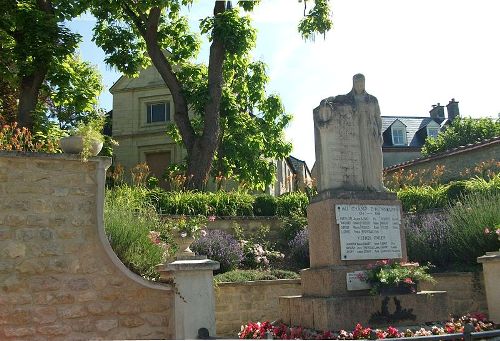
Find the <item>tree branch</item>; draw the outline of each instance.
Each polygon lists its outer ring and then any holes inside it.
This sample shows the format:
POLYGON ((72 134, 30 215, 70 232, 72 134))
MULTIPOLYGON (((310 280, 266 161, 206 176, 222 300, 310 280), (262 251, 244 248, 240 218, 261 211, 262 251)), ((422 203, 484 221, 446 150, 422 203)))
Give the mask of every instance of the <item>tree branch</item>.
POLYGON ((187 102, 182 92, 182 87, 173 70, 173 68, 163 53, 157 41, 159 21, 161 14, 161 8, 155 7, 150 10, 146 24, 146 29, 143 37, 146 42, 147 50, 152 62, 172 94, 175 109, 174 118, 188 153, 191 153, 196 135, 188 116, 188 107, 187 102))
POLYGON ((144 23, 141 19, 133 10, 125 0, 123 3, 122 1, 122 8, 134 23, 134 24, 139 32, 143 37, 146 33, 146 30, 144 24, 144 23))

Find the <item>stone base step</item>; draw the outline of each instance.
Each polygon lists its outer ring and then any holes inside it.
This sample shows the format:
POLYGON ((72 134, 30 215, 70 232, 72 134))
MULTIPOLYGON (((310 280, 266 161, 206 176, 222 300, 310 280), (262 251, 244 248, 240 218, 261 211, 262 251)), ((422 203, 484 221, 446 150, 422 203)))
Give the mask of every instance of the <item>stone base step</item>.
POLYGON ((415 325, 431 321, 445 321, 449 316, 446 291, 423 291, 416 294, 396 295, 385 296, 373 295, 350 297, 318 297, 296 296, 283 296, 279 298, 281 318, 286 325, 299 326, 321 330, 329 330, 336 331, 342 329, 351 330, 358 322, 367 327, 384 327, 398 325, 415 325))

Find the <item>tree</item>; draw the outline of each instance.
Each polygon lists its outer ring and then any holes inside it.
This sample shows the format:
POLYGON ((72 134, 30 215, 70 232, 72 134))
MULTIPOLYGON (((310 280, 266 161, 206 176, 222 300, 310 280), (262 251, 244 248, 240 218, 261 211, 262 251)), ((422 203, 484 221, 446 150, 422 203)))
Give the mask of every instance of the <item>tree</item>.
POLYGON ((427 138, 421 151, 424 156, 430 155, 445 151, 450 149, 469 144, 478 142, 482 140, 500 136, 500 119, 482 118, 478 119, 468 118, 457 118, 452 121, 451 125, 441 132, 440 132, 436 138, 427 138))
POLYGON ((17 119, 20 125, 32 129, 33 125, 33 114, 38 103, 40 91, 49 71, 54 64, 62 64, 67 57, 73 53, 80 39, 79 35, 71 32, 63 25, 63 21, 76 17, 85 10, 84 1, 42 0, 0 0, 0 48, 0 79, 9 80, 11 84, 16 84, 16 90, 19 102, 17 106, 17 119))
MULTIPOLYGON (((220 120, 221 133, 220 140, 211 172, 212 177, 216 178, 222 176, 246 184, 248 188, 262 190, 273 182, 275 170, 272 160, 283 159, 291 152, 291 144, 284 140, 284 129, 291 119, 290 115, 286 114, 280 99, 276 94, 266 95, 265 87, 269 80, 265 70, 266 66, 261 62, 252 62, 247 55, 243 58, 227 58, 223 72, 224 81, 221 101, 220 120)), ((206 83, 199 80, 206 77, 207 69, 205 65, 190 65, 190 67, 184 67, 179 76, 186 88, 186 97, 196 114, 191 121, 196 130, 200 132, 203 125, 202 111, 207 94, 206 83)), ((175 125, 171 125, 167 133, 178 143, 182 144, 182 139, 175 125)), ((173 165, 175 169, 186 169, 181 166, 173 165)))
MULTIPOLYGON (((129 75, 137 74, 140 68, 152 63, 170 90, 175 108, 174 119, 188 155, 187 173, 192 174, 188 187, 202 189, 207 181, 220 141, 221 129, 221 117, 220 113, 224 78, 223 73, 224 63, 229 57, 238 58, 247 55, 255 40, 255 32, 251 26, 249 18, 241 15, 238 8, 232 8, 230 1, 214 1, 213 15, 202 20, 200 25, 201 33, 208 35, 211 44, 206 74, 198 74, 200 81, 206 84, 205 100, 198 104, 203 120, 203 125, 198 132, 188 115, 188 107, 193 104, 188 101, 186 94, 188 90, 179 75, 181 71, 198 52, 200 43, 198 37, 189 30, 186 17, 181 15, 181 6, 194 6, 192 0, 148 0, 138 1, 116 0, 105 3, 95 0, 92 7, 92 12, 97 18, 94 40, 107 53, 106 62, 117 67, 121 71, 129 75)), ((315 5, 298 26, 304 38, 312 38, 315 32, 323 34, 331 28, 331 22, 329 18, 329 0, 315 0, 315 5)), ((250 12, 259 1, 239 1, 237 5, 250 12)))
POLYGON ((98 103, 98 99, 104 87, 102 83, 102 78, 96 67, 89 63, 84 61, 77 55, 69 55, 60 63, 54 63, 49 70, 45 81, 41 89, 41 98, 39 104, 42 107, 40 111, 49 117, 57 120, 61 128, 70 128, 76 126, 78 122, 82 121, 86 122, 89 118, 97 113, 96 108, 98 103))

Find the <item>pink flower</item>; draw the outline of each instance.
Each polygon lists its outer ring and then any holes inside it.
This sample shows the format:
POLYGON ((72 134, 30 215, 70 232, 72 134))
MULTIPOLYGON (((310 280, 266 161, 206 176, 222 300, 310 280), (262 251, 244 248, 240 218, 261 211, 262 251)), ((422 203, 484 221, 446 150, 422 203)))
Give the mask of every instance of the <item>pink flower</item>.
POLYGON ((212 222, 216 220, 216 217, 213 215, 207 217, 208 221, 212 222))
POLYGON ((405 278, 404 281, 405 283, 410 284, 414 284, 413 280, 410 278, 405 278))
POLYGON ((187 232, 182 232, 181 231, 180 236, 183 238, 187 237, 187 232))
POLYGON ((490 234, 490 232, 489 228, 485 228, 484 230, 484 234, 486 235, 490 234))
POLYGON ((151 242, 155 244, 161 244, 160 233, 156 231, 150 231, 148 235, 148 237, 151 241, 151 242))

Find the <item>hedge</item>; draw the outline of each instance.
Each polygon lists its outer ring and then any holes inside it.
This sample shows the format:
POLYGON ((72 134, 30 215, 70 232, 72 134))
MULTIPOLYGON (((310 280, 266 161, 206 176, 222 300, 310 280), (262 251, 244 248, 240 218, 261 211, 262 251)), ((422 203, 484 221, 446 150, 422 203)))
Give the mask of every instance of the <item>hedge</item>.
POLYGON ((419 212, 436 209, 443 209, 448 207, 461 200, 466 196, 476 194, 485 194, 495 193, 500 191, 500 173, 487 180, 478 177, 466 180, 452 182, 446 185, 440 185, 435 187, 427 186, 410 186, 400 190, 397 193, 398 198, 402 203, 404 212, 419 212))
POLYGON ((204 192, 188 191, 168 192, 159 188, 149 189, 142 187, 132 187, 124 185, 109 189, 107 195, 118 196, 124 195, 133 199, 134 202, 146 202, 154 205, 159 213, 172 215, 239 216, 280 216, 284 217, 295 216, 306 216, 306 209, 309 203, 309 199, 305 193, 299 192, 288 193, 284 195, 276 197, 269 195, 253 195, 241 192, 227 192, 223 191, 215 192, 204 192))

